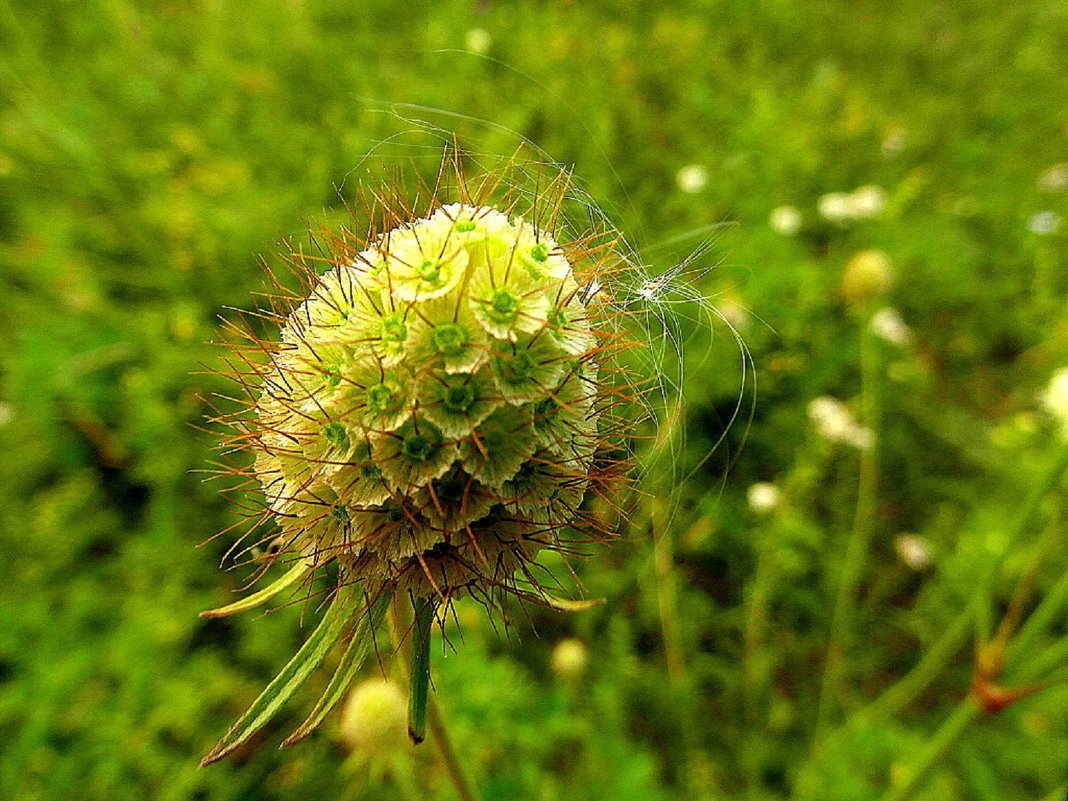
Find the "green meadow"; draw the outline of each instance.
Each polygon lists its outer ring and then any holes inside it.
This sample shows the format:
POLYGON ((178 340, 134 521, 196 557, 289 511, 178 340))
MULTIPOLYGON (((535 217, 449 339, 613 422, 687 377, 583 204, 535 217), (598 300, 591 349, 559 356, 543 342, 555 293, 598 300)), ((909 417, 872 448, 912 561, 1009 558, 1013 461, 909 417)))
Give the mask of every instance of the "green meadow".
MULTIPOLYGON (((597 2, 222 0, 0 2, 0 797, 6 801, 295 801, 309 799, 892 801, 1060 801, 1068 790, 1068 389, 1068 285, 1068 4, 1052 0, 946 2, 597 2), (234 601, 251 571, 221 569, 255 491, 221 494, 234 480, 209 480, 222 434, 210 417, 240 391, 225 376, 229 321, 259 309, 288 248, 315 249, 310 231, 360 224, 360 190, 388 180, 431 180, 447 144, 459 145, 473 167, 512 155, 517 144, 574 172, 574 185, 631 247, 645 337, 633 369, 661 379, 658 427, 635 445, 641 481, 611 544, 590 545, 574 564, 581 591, 558 556, 543 557, 567 597, 604 598, 603 605, 570 614, 512 601, 503 627, 473 601, 460 601, 433 647, 433 693, 458 769, 436 739, 410 746, 394 705, 341 704, 306 742, 279 750, 328 685, 334 653, 248 746, 214 766, 197 764, 314 630, 322 609, 291 595, 244 615, 208 620, 197 613, 234 601)), ((356 685, 391 677, 407 689, 384 638, 356 685)))

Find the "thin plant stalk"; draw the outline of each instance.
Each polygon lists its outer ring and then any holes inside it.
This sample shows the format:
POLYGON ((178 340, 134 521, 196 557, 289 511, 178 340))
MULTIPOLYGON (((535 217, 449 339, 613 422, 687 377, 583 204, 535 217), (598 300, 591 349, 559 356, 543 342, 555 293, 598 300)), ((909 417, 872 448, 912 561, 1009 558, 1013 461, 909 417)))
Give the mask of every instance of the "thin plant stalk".
POLYGON ((840 692, 852 638, 857 592, 867 559, 872 532, 878 485, 878 449, 881 432, 881 361, 878 348, 879 344, 865 326, 860 339, 860 357, 862 377, 862 421, 875 435, 870 446, 861 450, 856 508, 833 611, 817 714, 816 739, 824 729, 832 712, 832 699, 840 692))
POLYGON ((477 797, 465 775, 459 761, 449 733, 436 703, 431 698, 428 710, 428 724, 432 737, 444 764, 453 786, 462 801, 477 801, 477 797))
MULTIPOLYGON (((893 715, 913 702, 945 669, 967 641, 976 621, 976 606, 971 604, 957 615, 941 635, 927 650, 923 658, 908 674, 885 691, 874 701, 856 714, 850 721, 871 720, 893 715)), ((1009 532, 1006 551, 1033 525, 1042 501, 1058 484, 1068 469, 1068 448, 1064 448, 1044 475, 1034 486, 1009 532)), ((1068 592, 1068 576, 1060 580, 1042 602, 1022 629, 1013 646, 1014 651, 1020 642, 1031 642, 1057 613, 1068 592)), ((993 569, 1000 565, 1000 558, 993 569)))
POLYGON ((909 801, 914 795, 929 779, 939 764, 949 751, 959 740, 969 725, 982 712, 974 696, 969 695, 957 707, 928 741, 926 746, 919 753, 915 761, 909 768, 903 779, 884 794, 881 801, 909 801))
MULTIPOLYGON (((450 734, 433 698, 427 697, 426 711, 428 727, 432 735, 431 739, 441 759, 451 783, 461 801, 478 801, 478 797, 460 765, 450 734)), ((404 601, 394 597, 392 616, 394 647, 401 651, 406 634, 414 638, 419 636, 418 626, 404 610, 404 601)), ((405 668, 412 677, 412 664, 406 660, 405 668)), ((426 634, 429 638, 429 627, 426 634)))
POLYGON ((650 518, 653 534, 653 550, 656 597, 664 647, 669 686, 681 719, 680 724, 685 760, 684 776, 687 787, 693 789, 693 770, 691 765, 697 745, 693 715, 694 708, 687 684, 687 673, 678 631, 678 609, 673 540, 668 530, 668 518, 667 509, 662 499, 654 497, 650 502, 651 507, 650 518))
POLYGON ((1044 596, 1037 607, 1011 643, 1008 654, 1008 661, 1015 662, 1017 658, 1029 651, 1036 639, 1052 625, 1063 613, 1065 605, 1068 604, 1068 572, 1067 570, 1044 596))
POLYGON ((763 732, 757 721, 758 712, 767 695, 767 674, 765 658, 765 638, 769 603, 776 572, 767 535, 758 539, 755 570, 747 603, 743 666, 745 689, 743 696, 743 717, 747 734, 746 739, 745 765, 747 792, 750 798, 759 798, 760 766, 758 759, 758 745, 763 742, 763 732))

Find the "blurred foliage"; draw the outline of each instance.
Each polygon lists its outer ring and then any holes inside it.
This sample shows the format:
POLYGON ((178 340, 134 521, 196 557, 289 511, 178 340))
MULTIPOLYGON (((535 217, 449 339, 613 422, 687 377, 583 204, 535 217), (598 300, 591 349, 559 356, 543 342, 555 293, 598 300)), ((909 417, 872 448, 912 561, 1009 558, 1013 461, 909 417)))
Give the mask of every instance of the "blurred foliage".
MULTIPOLYGON (((211 464, 214 435, 201 430, 213 394, 232 391, 219 376, 218 317, 228 307, 253 309, 264 285, 261 262, 312 224, 342 221, 365 167, 396 155, 380 145, 413 118, 430 120, 480 152, 507 154, 518 134, 569 166, 653 267, 665 269, 705 242, 692 285, 718 312, 712 343, 690 305, 678 306, 687 347, 685 447, 673 464, 656 463, 651 482, 674 492, 671 518, 641 508, 623 541, 579 566, 588 592, 609 602, 574 617, 518 608, 508 637, 498 636, 476 608, 461 608, 462 642, 435 666, 436 693, 464 763, 484 798, 873 799, 902 778, 971 686, 974 639, 989 639, 1017 593, 1026 616, 1066 580, 1064 481, 1053 483, 1018 536, 1010 536, 1024 502, 1064 449, 1037 399, 1051 373, 1068 362, 1068 193, 1054 166, 1068 161, 1068 8, 1063 3, 689 2, 317 2, 313 0, 3 3, 0 9, 0 520, 7 579, 0 588, 0 797, 7 799, 277 799, 454 796, 432 747, 404 751, 387 771, 370 771, 344 754, 332 723, 306 743, 283 753, 270 746, 300 721, 330 673, 325 670, 259 744, 229 763, 198 770, 195 763, 299 645, 313 607, 208 622, 196 616, 242 585, 243 575, 217 571, 236 512, 198 472, 211 464), (912 328, 911 341, 893 346, 865 332, 873 307, 847 306, 838 288, 850 255, 870 247, 889 254, 896 280, 886 299, 912 328), (863 452, 818 436, 805 410, 815 397, 839 397, 876 436, 877 450, 863 452), (816 213, 822 195, 881 186, 886 206, 869 219, 832 222, 816 213), (820 704, 839 587, 854 567, 836 685, 820 704), (554 642, 578 636, 590 649, 586 674, 566 682, 548 669, 554 642), (946 651, 916 691, 870 712, 940 642, 946 651), (893 547, 900 533, 922 535, 930 565, 910 568, 893 547), (765 516, 746 507, 747 487, 774 481, 783 499, 765 516), (769 213, 785 204, 801 211, 800 230, 787 236, 769 226, 769 213), (874 472, 869 511, 856 515, 863 460, 874 472), (705 186, 675 183, 686 164, 708 171, 705 186), (864 546, 858 562, 845 556, 858 529, 864 546)), ((1054 688, 973 721, 928 771, 918 799, 1032 799, 1068 780, 1064 604, 1022 652, 1009 650, 1007 681, 1041 656, 1054 688)), ((410 158, 424 164, 438 155, 413 148, 410 158)))

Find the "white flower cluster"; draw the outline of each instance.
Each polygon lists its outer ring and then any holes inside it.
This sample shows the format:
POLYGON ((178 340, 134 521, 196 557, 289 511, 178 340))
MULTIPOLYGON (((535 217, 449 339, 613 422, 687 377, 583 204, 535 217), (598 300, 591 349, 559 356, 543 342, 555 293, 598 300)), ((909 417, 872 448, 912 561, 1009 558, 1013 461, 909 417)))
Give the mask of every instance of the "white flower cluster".
POLYGON ((865 449, 874 445, 874 433, 859 423, 845 404, 837 398, 822 396, 811 401, 808 407, 808 416, 820 436, 830 441, 844 444, 860 449, 865 449))
POLYGON ((883 210, 886 202, 885 190, 875 185, 865 185, 851 192, 833 192, 821 196, 817 205, 818 213, 827 221, 840 224, 877 217, 883 210))

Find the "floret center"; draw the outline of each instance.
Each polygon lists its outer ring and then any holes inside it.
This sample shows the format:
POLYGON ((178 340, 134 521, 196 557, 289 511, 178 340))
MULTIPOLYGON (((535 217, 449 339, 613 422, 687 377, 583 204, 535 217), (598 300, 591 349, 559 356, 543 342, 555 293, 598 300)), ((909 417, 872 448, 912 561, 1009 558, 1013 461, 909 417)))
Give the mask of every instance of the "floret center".
POLYGON ((395 343, 402 343, 406 340, 408 332, 407 326, 399 315, 394 315, 383 319, 381 326, 381 336, 384 341, 395 343))
POLYGON ((435 326, 432 332, 432 342, 437 352, 445 356, 457 356, 462 353, 467 341, 466 333, 460 325, 453 323, 446 323, 435 326))
POLYGON ((513 355, 504 356, 499 358, 500 378, 505 382, 511 384, 520 384, 529 380, 536 371, 538 365, 528 352, 522 351, 513 355))
POLYGON ((397 387, 389 382, 384 382, 369 387, 367 391, 367 403, 372 410, 378 413, 386 413, 398 410, 403 402, 397 387))
POLYGON ((549 253, 549 248, 544 243, 540 242, 534 245, 531 249, 530 254, 533 259, 538 262, 543 263, 548 259, 549 253))
POLYGON ((461 413, 466 412, 474 400, 474 391, 471 386, 464 384, 457 386, 451 386, 447 388, 443 400, 445 406, 449 411, 461 413))
POLYGON ((501 323, 506 323, 510 322, 515 318, 519 303, 518 297, 510 290, 506 288, 500 288, 494 292, 490 302, 490 307, 488 316, 496 322, 501 323))
POLYGON ((436 444, 434 440, 426 434, 418 433, 412 433, 404 438, 402 446, 402 451, 407 458, 417 461, 425 461, 431 454, 436 444))
POLYGON ((345 427, 339 422, 335 421, 331 421, 324 426, 323 433, 329 443, 339 449, 344 449, 348 444, 348 436, 345 427))
POLYGON ((441 270, 440 262, 435 260, 425 259, 418 269, 421 279, 429 283, 437 282, 440 278, 441 270))

